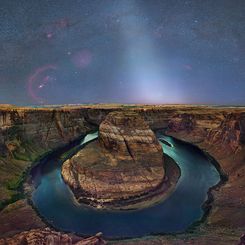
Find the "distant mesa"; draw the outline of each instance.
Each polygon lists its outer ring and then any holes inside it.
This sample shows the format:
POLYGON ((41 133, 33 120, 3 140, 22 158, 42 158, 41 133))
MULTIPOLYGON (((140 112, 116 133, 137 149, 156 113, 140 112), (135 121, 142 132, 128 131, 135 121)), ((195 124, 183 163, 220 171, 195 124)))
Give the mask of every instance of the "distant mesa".
POLYGON ((15 107, 15 105, 9 104, 0 104, 0 108, 13 107, 15 107))
POLYGON ((138 113, 131 111, 110 112, 99 126, 99 136, 98 140, 91 142, 70 159, 64 162, 62 169, 62 174, 65 181, 72 189, 78 201, 86 203, 98 208, 136 208, 138 203, 142 202, 146 198, 153 195, 156 190, 160 189, 165 180, 164 158, 162 148, 155 135, 143 118, 138 113))

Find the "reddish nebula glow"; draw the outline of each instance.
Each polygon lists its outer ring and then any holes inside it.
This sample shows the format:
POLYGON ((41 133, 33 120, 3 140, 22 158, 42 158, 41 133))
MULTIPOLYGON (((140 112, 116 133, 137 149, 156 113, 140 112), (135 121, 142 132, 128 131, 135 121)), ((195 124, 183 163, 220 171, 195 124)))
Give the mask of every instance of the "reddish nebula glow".
POLYGON ((186 65, 183 65, 184 69, 188 70, 192 70, 192 65, 188 64, 184 64, 186 65))
POLYGON ((69 19, 67 18, 61 18, 63 19, 59 19, 59 20, 55 22, 55 26, 58 28, 64 28, 69 27, 70 23, 69 19))
POLYGON ((72 25, 69 20, 68 18, 64 18, 60 19, 56 21, 52 22, 48 24, 44 27, 44 32, 47 39, 51 39, 60 31, 71 26, 72 25))
POLYGON ((88 66, 92 61, 92 53, 88 50, 82 50, 76 53, 72 56, 72 61, 75 66, 79 68, 84 68, 88 66))
POLYGON ((55 80, 54 78, 47 74, 48 73, 53 70, 56 70, 58 66, 50 64, 38 68, 29 76, 28 81, 28 93, 34 101, 41 104, 46 103, 45 98, 43 98, 41 90, 48 85, 51 81, 55 80))

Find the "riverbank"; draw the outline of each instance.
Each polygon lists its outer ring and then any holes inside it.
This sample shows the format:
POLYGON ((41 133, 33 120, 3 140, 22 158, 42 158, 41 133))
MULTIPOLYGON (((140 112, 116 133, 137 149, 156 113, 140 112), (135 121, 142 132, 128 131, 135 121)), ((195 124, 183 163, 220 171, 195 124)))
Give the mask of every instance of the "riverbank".
POLYGON ((93 234, 99 231, 103 232, 104 236, 111 239, 113 238, 136 237, 154 233, 177 233, 186 230, 190 224, 202 217, 203 211, 201 207, 205 200, 208 189, 219 181, 219 175, 208 159, 201 151, 197 151, 195 147, 175 140, 170 137, 161 136, 170 144, 163 144, 164 150, 168 156, 177 161, 182 173, 175 189, 172 193, 166 200, 147 208, 127 211, 123 211, 97 210, 77 203, 72 192, 63 181, 60 175, 62 163, 57 159, 51 159, 35 170, 32 181, 35 187, 32 196, 32 201, 35 208, 47 223, 55 227, 60 230, 74 232, 81 235, 85 235, 93 234), (66 213, 66 216, 61 216, 60 213, 66 213))
POLYGON ((164 154, 165 172, 165 178, 162 183, 153 190, 142 195, 127 199, 123 199, 116 201, 107 203, 103 202, 103 203, 97 201, 91 198, 81 198, 81 193, 76 193, 76 190, 73 190, 74 195, 79 197, 79 202, 83 204, 87 205, 96 209, 101 209, 110 211, 111 210, 134 210, 143 209, 159 203, 164 201, 174 190, 179 178, 181 173, 179 168, 173 159, 168 156, 169 155, 164 154))

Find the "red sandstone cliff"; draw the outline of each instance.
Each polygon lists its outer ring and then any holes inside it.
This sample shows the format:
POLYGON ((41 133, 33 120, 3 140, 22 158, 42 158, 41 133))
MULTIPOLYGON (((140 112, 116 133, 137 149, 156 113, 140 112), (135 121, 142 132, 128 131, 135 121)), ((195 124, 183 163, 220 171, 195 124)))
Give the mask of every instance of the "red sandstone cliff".
POLYGON ((92 237, 82 239, 78 237, 73 238, 72 235, 68 235, 63 233, 54 231, 48 228, 44 228, 46 229, 33 229, 29 231, 25 232, 23 232, 12 237, 13 238, 0 239, 0 245, 35 245, 39 244, 42 245, 46 244, 53 245, 73 245, 71 244, 78 245, 103 245, 107 244, 102 238, 100 233, 99 233, 92 237))
POLYGON ((245 229, 245 195, 244 191, 245 179, 245 146, 244 142, 245 130, 245 113, 241 112, 233 111, 230 109, 226 111, 215 112, 208 117, 206 117, 206 122, 204 125, 204 115, 190 115, 183 114, 172 118, 169 122, 167 133, 183 140, 194 143, 214 157, 218 162, 222 170, 229 180, 220 187, 212 191, 214 201, 212 205, 213 207, 210 214, 207 219, 207 224, 215 229, 218 227, 231 228, 241 232, 245 229))

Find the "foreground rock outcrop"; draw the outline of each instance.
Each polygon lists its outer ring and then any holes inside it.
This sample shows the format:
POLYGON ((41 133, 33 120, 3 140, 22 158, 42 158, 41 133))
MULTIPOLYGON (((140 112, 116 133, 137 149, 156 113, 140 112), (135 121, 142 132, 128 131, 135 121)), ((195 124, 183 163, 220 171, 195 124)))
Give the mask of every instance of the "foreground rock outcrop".
POLYGON ((79 201, 94 203, 101 208, 113 203, 122 202, 131 199, 136 203, 135 197, 139 198, 159 188, 163 182, 165 173, 163 163, 163 153, 162 148, 155 135, 141 116, 135 112, 113 112, 108 114, 105 120, 100 124, 99 131, 99 140, 88 145, 74 156, 63 164, 62 171, 63 178, 72 188, 79 201))
POLYGON ((48 228, 43 228, 45 229, 35 229, 18 234, 10 238, 2 239, 0 239, 0 245, 54 245, 73 245, 71 244, 80 245, 103 245, 108 244, 102 239, 102 235, 103 234, 99 233, 94 236, 88 238, 84 238, 84 239, 70 235, 59 232, 57 232, 48 228))

